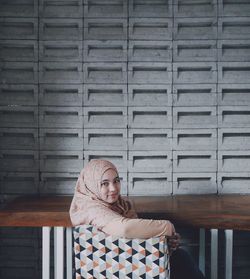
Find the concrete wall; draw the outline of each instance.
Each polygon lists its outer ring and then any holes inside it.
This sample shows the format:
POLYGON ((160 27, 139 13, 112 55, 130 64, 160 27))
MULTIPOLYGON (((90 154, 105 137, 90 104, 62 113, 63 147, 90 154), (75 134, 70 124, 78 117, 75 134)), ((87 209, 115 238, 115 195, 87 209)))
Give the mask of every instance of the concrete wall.
POLYGON ((69 1, 63 2, 30 0, 14 2, 2 2, 0 11, 1 21, 0 37, 1 55, 0 93, 1 159, 1 195, 40 193, 71 194, 78 174, 85 162, 92 158, 106 158, 117 164, 123 179, 123 193, 130 195, 159 195, 194 193, 250 193, 250 181, 248 171, 250 164, 249 142, 250 134, 250 35, 249 31, 250 17, 250 5, 248 1, 234 2, 222 1, 152 1, 69 1))
MULTIPOLYGON (((0 193, 2 201, 9 197, 22 194, 46 193, 53 194, 72 194, 79 171, 90 158, 105 158, 117 164, 123 181, 123 195, 162 195, 195 193, 250 193, 250 2, 246 0, 241 1, 213 0, 196 1, 164 0, 155 1, 129 0, 106 1, 78 0, 59 1, 45 0, 0 1, 0 193)), ((34 261, 39 263, 39 257, 29 233, 27 237, 27 247, 32 247, 34 261)), ((32 234, 39 239, 39 234, 35 229, 32 234)), ((8 250, 5 242, 1 251, 8 250)), ((37 270, 31 268, 32 277, 37 270)))
POLYGON ((250 41, 249 25, 250 21, 250 5, 247 0, 237 3, 233 1, 155 1, 74 1, 59 2, 30 0, 31 1, 5 2, 1 4, 1 27, 0 32, 1 60, 0 89, 1 115, 1 195, 32 193, 71 194, 78 174, 85 162, 92 158, 106 158, 116 163, 123 179, 123 193, 130 195, 161 195, 193 193, 250 193, 250 180, 248 172, 250 164, 249 142, 250 136, 250 41))

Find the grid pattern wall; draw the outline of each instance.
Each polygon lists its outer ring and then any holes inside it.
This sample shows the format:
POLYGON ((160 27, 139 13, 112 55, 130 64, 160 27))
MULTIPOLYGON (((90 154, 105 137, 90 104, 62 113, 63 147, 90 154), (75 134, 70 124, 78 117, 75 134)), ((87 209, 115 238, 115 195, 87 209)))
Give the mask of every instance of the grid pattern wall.
MULTIPOLYGON (((72 194, 80 168, 91 158, 105 158, 117 164, 123 181, 123 194, 134 195, 161 195, 195 193, 250 193, 250 0, 101 0, 67 0, 63 1, 45 0, 1 0, 0 6, 0 199, 4 201, 9 196, 38 193, 61 194, 72 194)), ((39 278, 40 261, 39 232, 34 229, 21 228, 17 229, 1 229, 0 258, 0 278, 13 278, 18 274, 19 278, 39 278)), ((233 270, 241 270, 241 274, 237 273, 235 278, 249 278, 249 270, 246 260, 242 257, 233 270)))
POLYGON ((250 164, 250 32, 250 1, 205 0, 200 1, 161 0, 157 1, 125 0, 109 1, 79 0, 75 1, 31 0, 15 1, 1 1, 0 12, 0 111, 1 140, 0 175, 2 196, 36 193, 65 194, 73 193, 74 185, 78 174, 85 162, 92 158, 107 158, 117 165, 123 180, 123 194, 134 195, 160 195, 194 193, 250 193, 250 178, 248 172, 250 164))

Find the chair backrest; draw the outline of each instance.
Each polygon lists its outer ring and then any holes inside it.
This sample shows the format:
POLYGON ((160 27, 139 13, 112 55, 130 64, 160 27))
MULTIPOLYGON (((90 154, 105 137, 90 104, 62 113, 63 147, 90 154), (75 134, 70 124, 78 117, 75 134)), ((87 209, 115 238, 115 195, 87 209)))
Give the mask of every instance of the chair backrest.
POLYGON ((166 237, 158 237, 147 239, 130 239, 120 238, 105 234, 92 226, 82 225, 74 228, 74 241, 75 259, 76 279, 88 278, 105 279, 120 279, 131 278, 135 279, 139 278, 152 279, 150 278, 166 279, 170 279, 169 270, 169 258, 166 240, 166 237))

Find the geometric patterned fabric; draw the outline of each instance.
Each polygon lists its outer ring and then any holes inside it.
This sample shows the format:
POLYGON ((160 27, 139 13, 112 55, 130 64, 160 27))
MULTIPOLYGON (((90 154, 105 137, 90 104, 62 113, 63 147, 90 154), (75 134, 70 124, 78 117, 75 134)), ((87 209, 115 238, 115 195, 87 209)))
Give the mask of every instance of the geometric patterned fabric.
POLYGON ((82 225, 74 228, 74 243, 75 257, 76 279, 128 279, 137 279, 141 278, 146 279, 170 279, 169 266, 169 258, 167 245, 165 236, 146 239, 128 239, 115 237, 104 233, 89 225, 82 225))

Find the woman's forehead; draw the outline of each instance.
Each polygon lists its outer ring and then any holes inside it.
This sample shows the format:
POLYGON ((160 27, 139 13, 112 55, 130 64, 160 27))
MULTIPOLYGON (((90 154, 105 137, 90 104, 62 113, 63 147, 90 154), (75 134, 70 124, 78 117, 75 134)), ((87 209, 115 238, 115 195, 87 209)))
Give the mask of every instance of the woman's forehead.
POLYGON ((117 170, 115 170, 111 168, 108 169, 104 172, 102 176, 102 180, 108 180, 116 178, 118 175, 116 171, 117 170))

